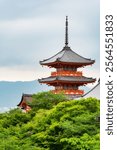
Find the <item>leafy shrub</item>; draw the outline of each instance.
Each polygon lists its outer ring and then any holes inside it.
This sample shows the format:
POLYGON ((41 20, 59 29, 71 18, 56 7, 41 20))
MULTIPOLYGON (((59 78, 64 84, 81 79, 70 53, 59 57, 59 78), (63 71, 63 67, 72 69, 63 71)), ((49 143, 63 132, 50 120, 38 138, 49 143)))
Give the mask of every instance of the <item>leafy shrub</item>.
POLYGON ((56 105, 60 102, 67 101, 68 99, 65 95, 61 93, 59 94, 54 94, 51 92, 40 92, 42 93, 35 94, 34 93, 32 102, 27 103, 30 105, 33 110, 44 109, 49 109, 54 108, 52 107, 56 105))
POLYGON ((52 95, 48 92, 45 92, 34 95, 35 102, 31 104, 33 108, 29 113, 22 113, 19 109, 15 109, 7 113, 0 114, 0 150, 25 150, 23 149, 30 150, 99 150, 99 137, 100 123, 98 118, 100 113, 99 111, 100 105, 98 100, 94 98, 90 98, 78 100, 69 100, 63 95, 52 95))

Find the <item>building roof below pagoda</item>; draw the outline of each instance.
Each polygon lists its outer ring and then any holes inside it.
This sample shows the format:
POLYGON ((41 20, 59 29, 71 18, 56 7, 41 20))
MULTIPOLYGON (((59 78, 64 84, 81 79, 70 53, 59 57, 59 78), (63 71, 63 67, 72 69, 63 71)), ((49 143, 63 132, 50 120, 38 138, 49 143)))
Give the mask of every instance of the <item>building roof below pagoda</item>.
POLYGON ((88 59, 81 56, 76 53, 72 50, 71 49, 70 47, 66 46, 65 46, 62 51, 61 51, 55 55, 49 58, 50 59, 46 59, 42 61, 40 61, 41 66, 42 65, 45 65, 52 66, 52 67, 58 64, 61 64, 74 65, 78 67, 82 67, 84 66, 93 64, 95 61, 95 60, 88 59))
POLYGON ((98 99, 100 99, 100 79, 99 79, 97 84, 89 91, 87 93, 81 96, 84 98, 93 97, 94 97, 98 99))
POLYGON ((47 78, 43 78, 38 80, 40 83, 44 83, 48 84, 53 85, 60 83, 68 83, 80 85, 84 85, 88 83, 92 83, 96 81, 96 79, 84 77, 84 76, 75 77, 69 76, 61 76, 53 77, 51 76, 47 78))
POLYGON ((33 101, 32 100, 32 94, 22 94, 22 97, 20 103, 16 106, 22 107, 22 104, 25 103, 33 101))

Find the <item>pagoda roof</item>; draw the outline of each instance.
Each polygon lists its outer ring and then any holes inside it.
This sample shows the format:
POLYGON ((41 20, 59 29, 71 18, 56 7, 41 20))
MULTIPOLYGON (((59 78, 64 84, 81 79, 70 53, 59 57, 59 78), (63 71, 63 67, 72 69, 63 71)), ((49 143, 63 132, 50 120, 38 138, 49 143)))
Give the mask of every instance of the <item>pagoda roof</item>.
POLYGON ((71 49, 68 45, 68 16, 66 16, 65 29, 65 45, 63 49, 59 52, 53 56, 40 62, 41 65, 45 65, 57 68, 57 67, 61 67, 61 63, 63 65, 69 65, 72 66, 70 65, 74 66, 73 65, 77 67, 82 67, 84 66, 93 64, 95 61, 96 60, 92 60, 81 56, 72 50, 71 49))
POLYGON ((80 66, 84 66, 93 64, 95 61, 95 60, 88 59, 81 56, 76 53, 72 50, 71 49, 70 47, 66 46, 65 46, 62 51, 61 51, 55 55, 49 58, 50 59, 46 59, 42 61, 40 61, 41 66, 42 65, 47 65, 52 66, 59 63, 59 64, 62 63, 74 65, 80 66))
POLYGON ((92 83, 96 81, 96 79, 84 77, 84 76, 73 77, 71 76, 56 76, 58 77, 54 76, 49 76, 51 77, 39 79, 37 80, 41 83, 46 83, 50 84, 59 83, 57 82, 62 83, 69 83, 78 84, 81 85, 79 84, 83 85, 88 83, 92 83))

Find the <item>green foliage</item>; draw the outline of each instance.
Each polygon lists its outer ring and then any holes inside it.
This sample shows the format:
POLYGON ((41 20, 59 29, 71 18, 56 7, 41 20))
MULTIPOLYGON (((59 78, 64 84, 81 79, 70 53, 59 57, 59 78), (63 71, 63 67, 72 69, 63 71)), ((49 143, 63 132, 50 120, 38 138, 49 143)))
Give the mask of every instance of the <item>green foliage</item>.
POLYGON ((66 138, 61 139, 62 146, 63 144, 64 146, 63 150, 72 150, 70 149, 77 150, 98 150, 100 149, 99 144, 100 146, 99 139, 99 134, 97 134, 93 136, 89 136, 89 135, 85 133, 84 135, 79 138, 76 137, 66 138))
POLYGON ((34 109, 32 110, 45 109, 49 109, 54 108, 52 107, 56 105, 60 102, 67 101, 68 99, 66 96, 61 93, 59 94, 52 94, 52 92, 40 92, 42 93, 34 94, 33 97, 33 101, 28 104, 34 109))
POLYGON ((22 113, 19 109, 15 109, 7 113, 0 114, 0 150, 25 150, 23 149, 30 150, 99 150, 99 132, 100 128, 99 115, 99 101, 94 98, 90 98, 78 100, 71 100, 67 101, 63 94, 58 96, 56 95, 51 95, 51 93, 43 92, 45 93, 41 93, 34 95, 35 101, 35 105, 38 101, 38 107, 33 105, 33 110, 28 113, 22 113))
MULTIPOLYGON (((95 140, 95 136, 100 133, 99 132, 99 128, 100 124, 98 120, 97 121, 97 117, 99 117, 99 101, 95 99, 91 98, 89 99, 83 99, 79 101, 75 100, 60 103, 54 108, 49 111, 48 111, 47 115, 42 117, 44 122, 43 127, 42 129, 38 131, 39 132, 34 135, 32 135, 32 140, 36 142, 39 146, 44 146, 50 148, 50 150, 69 149, 81 149, 85 149, 89 150, 89 148, 86 148, 86 144, 91 148, 90 149, 90 150, 94 150, 94 146, 97 146, 99 150, 99 138, 95 140), (83 144, 83 140, 85 140, 86 134, 89 139, 86 143, 84 148, 80 146, 83 144), (72 143, 73 139, 75 139, 76 143, 73 148, 72 143), (87 143, 90 141, 91 142, 93 140, 93 143, 87 143), (97 143, 97 145, 93 145, 93 144, 94 143, 97 143), (70 144, 70 140, 71 142, 71 147, 70 144)), ((39 123, 36 127, 41 126, 43 125, 39 123)))
POLYGON ((22 123, 26 123, 30 120, 30 116, 27 114, 21 113, 23 112, 19 109, 15 109, 13 110, 9 111, 11 112, 5 113, 4 116, 3 114, 4 118, 1 123, 4 128, 7 128, 11 126, 12 124, 12 126, 16 126, 18 123, 18 125, 22 125, 22 123))

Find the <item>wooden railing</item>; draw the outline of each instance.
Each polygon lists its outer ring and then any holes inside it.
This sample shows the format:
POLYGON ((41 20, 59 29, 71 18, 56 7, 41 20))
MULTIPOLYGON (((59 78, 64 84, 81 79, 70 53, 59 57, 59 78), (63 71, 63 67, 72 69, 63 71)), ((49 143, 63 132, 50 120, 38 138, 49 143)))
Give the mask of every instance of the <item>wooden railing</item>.
POLYGON ((64 94, 69 95, 75 95, 73 94, 78 95, 83 95, 84 94, 84 90, 74 90, 70 89, 68 90, 52 90, 51 92, 55 94, 58 94, 63 92, 64 94))
POLYGON ((76 71, 60 71, 56 72, 51 72, 51 76, 82 76, 82 72, 80 71, 74 72, 76 71))

